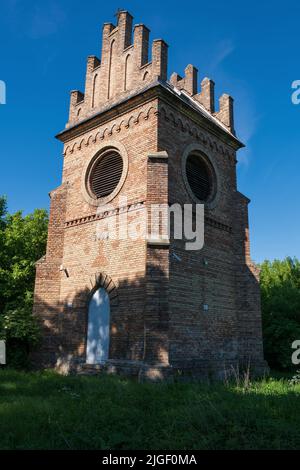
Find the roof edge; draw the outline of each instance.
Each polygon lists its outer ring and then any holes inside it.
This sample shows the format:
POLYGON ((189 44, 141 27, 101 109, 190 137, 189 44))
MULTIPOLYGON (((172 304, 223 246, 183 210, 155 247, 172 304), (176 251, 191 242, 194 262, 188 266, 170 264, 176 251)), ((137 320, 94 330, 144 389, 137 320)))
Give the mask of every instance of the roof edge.
POLYGON ((144 96, 157 88, 162 89, 168 93, 174 98, 179 100, 194 111, 200 114, 204 117, 208 119, 208 121, 226 137, 229 138, 233 145, 237 150, 246 146, 220 122, 217 118, 212 115, 199 103, 186 93, 176 89, 168 82, 157 79, 145 87, 135 91, 127 96, 99 109, 98 111, 90 116, 58 133, 55 137, 59 140, 64 143, 73 138, 74 132, 84 126, 83 133, 91 127, 96 127, 97 125, 88 126, 88 123, 91 123, 101 116, 111 111, 140 96, 144 96))

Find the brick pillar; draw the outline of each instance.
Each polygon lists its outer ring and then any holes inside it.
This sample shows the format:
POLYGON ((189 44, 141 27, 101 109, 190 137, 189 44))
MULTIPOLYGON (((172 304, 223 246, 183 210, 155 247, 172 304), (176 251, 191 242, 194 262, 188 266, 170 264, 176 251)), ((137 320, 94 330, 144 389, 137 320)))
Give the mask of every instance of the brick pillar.
POLYGON ((202 80, 201 85, 201 92, 197 95, 195 97, 210 113, 214 113, 215 111, 215 100, 214 91, 215 85, 214 81, 206 77, 202 80))
MULTIPOLYGON (((144 319, 145 323, 145 336, 144 361, 149 364, 158 363, 168 365, 169 356, 168 345, 168 327, 169 323, 168 300, 169 274, 169 241, 156 236, 154 240, 150 238, 147 242, 146 277, 146 303, 144 319)), ((168 204, 168 157, 166 152, 159 152, 148 156, 147 181, 147 198, 148 214, 150 214, 152 204, 168 204)))
POLYGON ((155 76, 162 80, 167 80, 168 53, 168 45, 162 39, 158 39, 153 41, 152 52, 152 68, 153 76, 155 76))
POLYGON ((184 82, 185 80, 184 88, 189 94, 193 96, 193 95, 197 94, 197 80, 198 72, 197 68, 190 64, 185 68, 185 77, 184 82))
POLYGON ((80 102, 84 100, 84 94, 80 91, 76 90, 72 90, 74 91, 71 91, 70 105, 69 112, 69 122, 71 123, 77 117, 76 112, 76 105, 80 102))
POLYGON ((60 315, 62 311, 62 307, 60 303, 60 288, 62 272, 60 270, 63 255, 65 215, 67 191, 67 186, 64 184, 51 193, 51 205, 48 234, 47 251, 45 257, 38 261, 36 265, 36 277, 34 299, 33 313, 37 318, 41 326, 42 332, 42 343, 37 352, 32 355, 32 359, 35 365, 46 367, 54 366, 56 362, 61 342, 60 319, 60 315))
POLYGON ((119 39, 119 45, 122 52, 125 48, 126 48, 131 44, 132 32, 132 24, 133 18, 131 14, 130 16, 130 13, 126 11, 120 11, 118 17, 119 39))
POLYGON ((135 25, 134 30, 134 48, 136 55, 136 63, 139 68, 148 62, 149 39, 149 30, 145 25, 141 24, 139 25, 135 25))
POLYGON ((262 323, 261 318, 261 304, 259 283, 257 277, 257 273, 252 264, 250 256, 249 231, 248 224, 248 207, 249 199, 237 192, 236 198, 234 222, 233 226, 235 239, 235 251, 237 264, 236 269, 236 299, 237 321, 239 332, 239 360, 241 365, 248 366, 248 365, 259 373, 263 372, 267 365, 264 360, 263 353, 262 323))
POLYGON ((94 82, 95 74, 93 73, 96 68, 100 66, 100 60, 95 56, 89 56, 87 60, 86 78, 85 91, 85 100, 87 104, 88 107, 93 107, 95 97, 93 96, 94 92, 97 93, 97 90, 94 90, 94 82))
POLYGON ((216 114, 216 117, 234 134, 235 134, 234 125, 233 102, 233 98, 226 94, 224 94, 220 97, 219 102, 219 110, 216 114))

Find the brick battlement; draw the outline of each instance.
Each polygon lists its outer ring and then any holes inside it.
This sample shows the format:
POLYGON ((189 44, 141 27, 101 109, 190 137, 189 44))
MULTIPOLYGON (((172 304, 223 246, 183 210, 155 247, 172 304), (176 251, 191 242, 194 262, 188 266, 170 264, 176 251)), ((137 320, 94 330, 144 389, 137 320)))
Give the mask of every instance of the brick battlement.
MULTIPOLYGON (((98 112, 103 107, 114 103, 119 100, 128 96, 134 92, 141 90, 151 83, 158 80, 167 82, 168 52, 168 46, 163 39, 153 39, 151 61, 149 59, 149 29, 143 24, 138 24, 132 27, 133 17, 126 11, 119 11, 117 26, 110 23, 103 24, 101 60, 95 56, 88 56, 87 63, 85 90, 84 94, 77 90, 71 92, 69 119, 67 128, 74 125, 98 112)), ((192 97, 212 115, 218 119, 234 135, 233 100, 229 95, 223 94, 219 100, 219 111, 215 112, 214 82, 208 78, 204 78, 201 83, 201 90, 198 94, 198 70, 192 65, 188 65, 185 70, 185 74, 183 78, 176 73, 172 74, 169 82, 174 88, 185 92, 192 97)))
POLYGON ((101 60, 94 56, 89 56, 87 62, 87 68, 84 94, 76 90, 71 92, 71 98, 69 120, 67 127, 93 114, 103 106, 113 102, 144 86, 157 79, 167 80, 167 55, 168 45, 161 39, 154 40, 152 44, 152 59, 149 63, 149 30, 144 24, 136 24, 133 29, 133 42, 132 38, 132 17, 126 10, 118 13, 118 26, 106 22, 103 27, 101 60))
POLYGON ((85 92, 75 91, 71 93, 70 119, 67 128, 56 137, 64 143, 62 184, 50 193, 51 205, 46 256, 36 263, 36 279, 33 311, 41 326, 42 342, 32 357, 36 367, 53 367, 62 372, 98 373, 109 372, 136 376, 140 380, 170 380, 173 373, 182 377, 223 378, 247 366, 258 374, 264 371, 260 300, 258 273, 251 261, 248 210, 249 199, 237 191, 236 153, 243 145, 233 134, 233 100, 227 95, 221 95, 219 110, 215 109, 214 81, 203 78, 199 91, 197 69, 188 64, 182 77, 175 73, 167 80, 167 44, 161 39, 152 42, 152 58, 148 57, 149 31, 142 23, 132 28, 132 16, 123 10, 118 15, 118 24, 104 23, 101 60, 94 56, 88 57, 85 92), (191 236, 175 237, 172 216, 169 236, 162 239, 165 217, 162 212, 159 217, 160 229, 158 234, 149 237, 142 233, 153 219, 153 208, 177 205, 183 210, 188 203, 192 208, 191 227, 197 232, 197 217, 198 190, 209 191, 209 196, 204 197, 204 247, 199 250, 189 250, 185 245, 191 236), (96 297, 105 294, 105 305, 99 304, 96 297), (93 359, 89 353, 91 348, 98 348, 93 359), (104 365, 99 354, 105 348, 104 365), (121 157, 123 169, 119 175, 121 157))

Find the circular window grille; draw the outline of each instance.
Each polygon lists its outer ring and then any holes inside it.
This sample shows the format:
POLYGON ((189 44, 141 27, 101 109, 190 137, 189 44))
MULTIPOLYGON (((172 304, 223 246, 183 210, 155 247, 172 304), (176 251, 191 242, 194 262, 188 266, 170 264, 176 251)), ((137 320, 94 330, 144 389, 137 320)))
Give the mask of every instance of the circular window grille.
POLYGON ((89 179, 89 186, 92 193, 98 198, 102 198, 112 194, 117 187, 121 179, 123 171, 123 160, 120 154, 114 150, 110 150, 103 154, 98 157, 94 163, 91 169, 89 179))
POLYGON ((191 190, 198 200, 205 202, 211 197, 213 189, 213 171, 209 164, 204 158, 197 154, 192 154, 188 156, 186 163, 186 176, 191 190))

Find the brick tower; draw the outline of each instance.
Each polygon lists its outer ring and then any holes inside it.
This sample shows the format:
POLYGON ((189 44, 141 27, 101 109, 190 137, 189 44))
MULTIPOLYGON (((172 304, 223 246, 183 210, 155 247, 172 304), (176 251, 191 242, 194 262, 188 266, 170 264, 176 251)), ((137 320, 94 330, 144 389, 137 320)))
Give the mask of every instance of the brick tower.
POLYGON ((235 137, 232 98, 225 94, 220 97, 217 112, 214 101, 214 81, 204 77, 198 92, 197 68, 187 65, 183 78, 174 72, 167 80, 168 45, 161 39, 152 41, 152 53, 149 61, 149 29, 141 23, 132 27, 132 16, 125 10, 118 14, 117 26, 105 22, 103 29, 101 60, 94 56, 88 56, 84 93, 72 90, 69 117, 66 127, 57 137, 65 145, 62 184, 51 192, 50 222, 46 255, 37 264, 34 312, 42 324, 43 339, 40 349, 33 355, 36 364, 67 371, 104 369, 152 378, 166 377, 175 371, 202 376, 220 376, 233 367, 249 364, 258 372, 264 370, 259 285, 250 259, 248 224, 248 199, 236 189, 236 151, 244 145, 235 137), (125 217, 132 223, 148 216, 151 205, 155 204, 174 205, 205 203, 205 243, 201 250, 187 251, 183 240, 171 237, 111 238, 103 227, 125 217))

